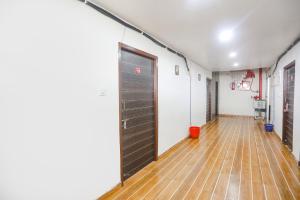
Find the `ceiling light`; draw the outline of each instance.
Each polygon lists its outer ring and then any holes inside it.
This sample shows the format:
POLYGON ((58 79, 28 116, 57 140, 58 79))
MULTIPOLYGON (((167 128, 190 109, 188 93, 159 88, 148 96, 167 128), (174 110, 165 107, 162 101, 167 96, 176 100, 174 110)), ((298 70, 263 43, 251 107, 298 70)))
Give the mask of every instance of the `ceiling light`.
POLYGON ((230 58, 235 58, 237 55, 237 53, 235 52, 231 52, 229 55, 230 58))
POLYGON ((233 36, 233 31, 231 30, 223 30, 219 35, 219 40, 222 42, 227 42, 231 40, 233 36))
POLYGON ((239 65, 239 63, 235 62, 233 66, 236 67, 240 66, 239 65))

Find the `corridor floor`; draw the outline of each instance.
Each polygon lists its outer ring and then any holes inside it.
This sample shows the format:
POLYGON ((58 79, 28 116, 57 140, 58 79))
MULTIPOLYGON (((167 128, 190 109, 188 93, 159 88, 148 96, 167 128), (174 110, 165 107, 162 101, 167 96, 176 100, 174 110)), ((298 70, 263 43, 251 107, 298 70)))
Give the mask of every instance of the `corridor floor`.
POLYGON ((118 199, 122 200, 131 199, 160 199, 165 200, 172 199, 176 199, 180 200, 185 199, 247 199, 256 200, 263 199, 300 200, 300 170, 292 155, 288 150, 281 142, 278 136, 273 133, 265 133, 263 129, 262 123, 248 117, 219 117, 218 119, 208 124, 204 127, 198 140, 187 139, 174 147, 160 157, 158 161, 152 163, 136 174, 125 182, 123 187, 118 187, 105 195, 100 199, 118 199))

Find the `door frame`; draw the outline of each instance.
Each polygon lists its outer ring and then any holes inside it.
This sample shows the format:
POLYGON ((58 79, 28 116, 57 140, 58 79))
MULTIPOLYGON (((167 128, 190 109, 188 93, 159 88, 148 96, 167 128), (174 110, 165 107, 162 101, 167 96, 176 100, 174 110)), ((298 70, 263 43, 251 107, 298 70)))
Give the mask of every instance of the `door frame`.
POLYGON ((121 87, 121 81, 122 83, 120 71, 121 73, 121 51, 124 50, 128 51, 137 55, 153 60, 153 64, 154 94, 154 107, 155 105, 154 111, 155 117, 154 124, 155 122, 154 129, 155 127, 154 135, 155 133, 154 150, 154 161, 158 161, 158 71, 157 69, 158 57, 156 56, 143 51, 135 48, 123 43, 119 42, 118 45, 118 68, 119 90, 119 131, 120 153, 120 169, 121 185, 123 186, 124 181, 123 170, 123 142, 122 144, 123 138, 122 118, 121 93, 120 91, 121 87))
POLYGON ((215 83, 215 115, 218 116, 219 112, 219 106, 218 108, 219 100, 219 83, 217 80, 215 83))
POLYGON ((210 102, 209 106, 210 104, 209 108, 210 114, 209 120, 210 119, 209 121, 207 121, 207 117, 208 113, 207 112, 208 112, 207 108, 208 108, 208 102, 206 101, 207 106, 206 105, 206 123, 210 122, 211 121, 212 121, 212 105, 211 107, 212 101, 212 79, 210 78, 206 78, 206 99, 208 99, 208 95, 207 90, 208 92, 207 88, 208 82, 210 82, 210 86, 209 90, 210 88, 210 94, 209 92, 210 96, 209 100, 210 98, 210 102))
MULTIPOLYGON (((286 135, 285 126, 285 114, 284 110, 285 106, 285 97, 287 94, 287 83, 288 79, 286 78, 289 78, 285 76, 287 76, 286 71, 287 70, 293 67, 295 67, 295 60, 293 61, 284 67, 283 74, 283 101, 282 114, 283 112, 282 118, 283 116, 282 121, 282 140, 283 144, 285 144, 284 139, 286 135)), ((291 152, 293 149, 293 145, 292 143, 292 147, 291 152)))

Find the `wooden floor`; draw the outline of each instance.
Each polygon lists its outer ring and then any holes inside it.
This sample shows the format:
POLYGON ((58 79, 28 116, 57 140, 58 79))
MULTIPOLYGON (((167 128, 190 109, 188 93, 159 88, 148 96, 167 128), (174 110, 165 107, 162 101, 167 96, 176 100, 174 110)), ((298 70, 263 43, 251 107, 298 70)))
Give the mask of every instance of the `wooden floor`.
POLYGON ((282 145, 280 140, 275 134, 265 133, 262 128, 262 124, 250 118, 242 117, 221 117, 203 128, 200 139, 196 140, 187 139, 166 153, 156 162, 152 163, 125 182, 123 187, 119 187, 106 194, 100 199, 161 199, 163 200, 174 199, 247 199, 255 200, 264 199, 300 200, 300 171, 291 153, 282 145))

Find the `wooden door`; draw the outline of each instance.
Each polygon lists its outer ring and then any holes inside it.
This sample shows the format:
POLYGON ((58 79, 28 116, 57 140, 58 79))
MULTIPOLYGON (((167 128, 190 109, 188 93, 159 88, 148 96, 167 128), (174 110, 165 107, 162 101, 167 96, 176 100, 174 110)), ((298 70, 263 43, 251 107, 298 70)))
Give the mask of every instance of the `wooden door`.
POLYGON ((292 62, 292 63, 285 67, 284 70, 284 78, 283 99, 283 133, 282 140, 283 138, 283 143, 287 145, 292 152, 293 148, 293 124, 294 104, 294 95, 295 75, 295 62, 292 62))
POLYGON ((130 177, 151 162, 157 160, 157 77, 156 69, 157 57, 136 49, 120 43, 119 74, 120 110, 120 130, 121 178, 122 182, 130 177))
POLYGON ((206 80, 207 97, 206 112, 206 122, 212 121, 211 120, 211 80, 209 79, 206 80))

